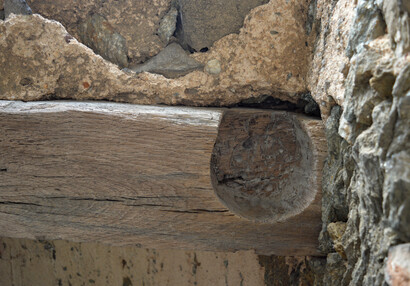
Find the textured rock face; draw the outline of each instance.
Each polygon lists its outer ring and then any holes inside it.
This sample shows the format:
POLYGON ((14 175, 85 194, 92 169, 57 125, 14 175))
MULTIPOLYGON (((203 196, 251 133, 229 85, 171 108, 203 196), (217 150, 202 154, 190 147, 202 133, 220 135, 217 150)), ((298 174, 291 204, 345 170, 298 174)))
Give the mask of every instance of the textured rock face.
MULTIPOLYGON (((304 24, 308 15, 299 13, 303 6, 296 1, 279 0, 253 9, 245 21, 244 27, 238 35, 234 34, 227 36, 216 42, 210 52, 194 54, 190 56, 204 65, 211 60, 219 60, 220 72, 216 74, 202 71, 195 71, 172 81, 156 74, 143 73, 136 76, 121 71, 69 36, 63 26, 56 22, 45 19, 38 15, 30 17, 17 16, 0 23, 0 32, 6 36, 0 38, 0 67, 5 75, 0 80, 0 98, 35 100, 47 98, 102 99, 144 104, 170 104, 227 106, 238 103, 245 99, 266 95, 296 103, 301 100, 299 93, 307 92, 305 81, 308 65, 308 55, 309 49, 306 45, 307 38, 304 24)), ((85 3, 85 7, 79 6, 74 8, 88 10, 85 3)), ((33 11, 37 7, 33 1, 33 11)))
POLYGON ((308 87, 311 92, 314 99, 319 105, 321 110, 322 118, 326 119, 330 114, 332 107, 336 104, 341 106, 343 104, 345 84, 344 83, 350 64, 345 52, 348 42, 349 34, 352 24, 354 16, 354 1, 346 0, 333 1, 325 0, 317 0, 317 5, 310 9, 315 10, 315 23, 314 28, 317 35, 313 53, 313 58, 311 64, 311 71, 308 76, 308 87))
POLYGON ((180 24, 178 28, 177 35, 183 45, 195 51, 206 51, 212 46, 214 42, 227 35, 233 33, 238 33, 243 24, 244 19, 251 9, 268 2, 267 0, 227 0, 223 1, 213 0, 201 0, 197 1, 183 0, 178 0, 180 15, 180 24))
POLYGON ((359 0, 355 8, 349 12, 340 10, 354 4, 340 1, 333 5, 321 1, 324 6, 328 5, 327 16, 331 19, 320 34, 319 39, 330 43, 326 50, 320 48, 320 42, 318 47, 321 54, 315 54, 312 66, 314 70, 327 72, 333 64, 326 61, 332 56, 343 64, 337 75, 340 79, 332 78, 321 90, 322 74, 309 78, 320 87, 312 90, 312 96, 317 100, 325 100, 326 104, 320 104, 324 117, 328 116, 326 127, 329 153, 324 171, 323 190, 323 230, 320 238, 322 250, 329 252, 324 282, 330 285, 384 285, 385 281, 384 271, 387 261, 386 256, 390 247, 402 242, 409 242, 410 212, 410 135, 409 128, 410 62, 406 52, 409 48, 408 37, 409 26, 408 13, 400 1, 371 1, 359 0), (351 25, 347 28, 340 27, 338 37, 333 32, 349 17, 351 25), (345 230, 342 236, 336 235, 335 225, 342 225, 345 230), (340 46, 331 46, 335 39, 343 39, 340 46), (351 11, 355 11, 354 18, 351 18, 351 11), (318 61, 319 55, 323 58, 322 63, 318 61), (341 86, 339 90, 331 88, 341 86))

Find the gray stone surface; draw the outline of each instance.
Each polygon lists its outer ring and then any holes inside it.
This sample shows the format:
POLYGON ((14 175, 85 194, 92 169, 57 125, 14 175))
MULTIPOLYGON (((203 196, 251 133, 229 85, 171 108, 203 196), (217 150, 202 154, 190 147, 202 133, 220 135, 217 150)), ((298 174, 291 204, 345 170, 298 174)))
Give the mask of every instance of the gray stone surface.
POLYGON ((167 44, 168 43, 170 38, 174 33, 176 29, 176 27, 178 12, 176 8, 172 6, 165 16, 162 18, 157 32, 160 38, 163 42, 167 44))
POLYGON ((356 16, 351 28, 347 52, 350 57, 350 66, 344 84, 345 89, 343 105, 339 123, 337 122, 341 111, 339 107, 334 107, 326 124, 329 153, 324 171, 323 186, 323 222, 324 226, 337 221, 346 221, 346 229, 341 238, 334 241, 330 240, 328 229, 324 227, 320 237, 322 250, 329 252, 343 248, 347 260, 338 258, 341 262, 335 262, 336 253, 329 253, 325 285, 385 285, 384 268, 389 248, 401 242, 410 242, 410 117, 409 82, 410 62, 403 53, 406 49, 407 35, 392 35, 390 31, 408 31, 407 12, 397 13, 398 1, 372 1, 358 0, 356 16), (345 271, 333 270, 332 265, 339 265, 342 261, 345 266, 345 271))
POLYGON ((210 48, 215 41, 226 35, 233 33, 238 33, 243 24, 244 19, 250 10, 269 1, 265 0, 228 0, 224 1, 216 0, 199 0, 195 1, 187 0, 179 0, 180 22, 177 32, 177 36, 184 48, 188 48, 197 51, 210 48))
POLYGON ((349 283, 344 283, 341 281, 341 277, 346 273, 347 263, 338 253, 331 253, 327 256, 325 274, 321 285, 330 286, 342 285, 346 285, 349 283))
POLYGON ((319 239, 320 243, 320 247, 323 252, 333 252, 333 244, 327 231, 327 227, 330 222, 347 221, 347 218, 349 210, 347 200, 347 188, 349 184, 353 169, 353 163, 350 157, 351 149, 349 145, 338 133, 339 121, 342 111, 341 107, 334 106, 325 126, 326 137, 328 145, 328 155, 325 162, 325 166, 323 170, 322 193, 322 214, 323 228, 319 239))
POLYGON ((25 0, 4 0, 4 8, 5 18, 9 17, 11 13, 19 15, 31 15, 32 11, 28 4, 27 4, 25 0))
POLYGON ((126 45, 126 54, 131 64, 138 64, 154 56, 166 46, 157 33, 161 20, 169 10, 171 6, 171 0, 159 0, 155 1, 141 0, 137 1, 131 0, 124 0, 120 1, 114 0, 97 1, 81 0, 26 0, 35 13, 38 13, 47 18, 61 22, 71 35, 79 40, 86 39, 89 35, 82 33, 90 31, 83 29, 84 23, 95 22, 93 14, 97 14, 104 18, 103 23, 108 25, 101 27, 96 26, 96 31, 105 31, 97 36, 100 41, 94 41, 92 47, 94 51, 101 55, 112 60, 116 64, 124 67, 123 45, 118 42, 121 37, 125 39, 126 45), (107 57, 107 50, 111 56, 107 57), (118 55, 113 57, 114 53, 118 55))
POLYGON ((98 14, 94 14, 88 18, 79 27, 79 32, 82 42, 104 58, 114 63, 117 63, 120 67, 124 67, 128 66, 127 51, 128 51, 125 38, 120 35, 110 24, 105 17, 98 14))
POLYGON ((349 43, 346 51, 348 56, 352 56, 356 52, 362 50, 364 46, 367 42, 376 38, 384 34, 386 28, 386 24, 383 19, 383 15, 376 5, 370 1, 359 1, 356 10, 356 14, 354 22, 354 27, 351 31, 349 38, 349 43))
POLYGON ((404 55, 410 51, 410 19, 409 15, 410 11, 410 0, 397 0, 391 1, 385 0, 383 1, 379 1, 379 9, 383 11, 383 15, 386 22, 387 32, 389 36, 393 46, 395 46, 395 52, 397 56, 404 55))
POLYGON ((143 64, 135 67, 131 68, 131 70, 137 73, 144 72, 148 72, 155 73, 163 75, 168 78, 176 78, 187 74, 195 70, 202 69, 203 65, 195 60, 189 57, 187 53, 179 44, 175 43, 171 43, 157 55, 143 64))

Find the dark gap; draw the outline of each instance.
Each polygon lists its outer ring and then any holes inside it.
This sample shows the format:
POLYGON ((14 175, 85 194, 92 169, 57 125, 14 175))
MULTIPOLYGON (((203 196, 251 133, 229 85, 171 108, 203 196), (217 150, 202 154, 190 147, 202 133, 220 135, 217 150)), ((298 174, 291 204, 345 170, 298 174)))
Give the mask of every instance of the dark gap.
POLYGON ((20 81, 20 85, 24 86, 31 85, 33 82, 31 78, 22 78, 20 81))
POLYGON ((221 213, 230 212, 227 210, 217 210, 199 209, 193 209, 189 210, 160 210, 164 212, 181 213, 197 213, 195 214, 204 213, 221 213))
POLYGON ((243 100, 237 104, 229 107, 238 107, 251 108, 268 109, 290 111, 298 113, 303 113, 312 116, 317 117, 321 117, 320 109, 318 105, 314 100, 309 92, 298 95, 299 99, 298 99, 297 103, 294 103, 276 98, 270 95, 262 95, 255 98, 251 98, 243 100))
POLYGON ((187 44, 185 45, 181 44, 182 47, 187 50, 191 53, 193 53, 198 52, 196 50, 189 45, 187 44))
POLYGON ((7 205, 22 205, 37 206, 41 207, 42 205, 37 204, 33 203, 18 202, 6 201, 0 201, 0 204, 7 205))
POLYGON ((84 198, 78 197, 80 198, 69 198, 69 200, 78 201, 94 201, 111 202, 123 202, 123 200, 110 199, 106 199, 90 198, 84 198))

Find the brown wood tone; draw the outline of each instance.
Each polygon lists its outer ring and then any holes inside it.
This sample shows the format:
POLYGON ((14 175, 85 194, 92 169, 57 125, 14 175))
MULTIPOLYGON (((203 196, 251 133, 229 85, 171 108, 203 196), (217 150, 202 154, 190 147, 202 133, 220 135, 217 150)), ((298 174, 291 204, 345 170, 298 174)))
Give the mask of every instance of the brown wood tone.
POLYGON ((39 239, 64 239, 76 241, 94 241, 117 245, 140 245, 147 248, 175 248, 220 251, 231 251, 253 249, 259 254, 296 255, 321 255, 317 250, 317 240, 321 225, 321 171, 326 145, 321 121, 298 114, 281 111, 246 109, 208 109, 176 107, 142 106, 116 103, 59 101, 33 102, 0 101, 0 236, 39 239))

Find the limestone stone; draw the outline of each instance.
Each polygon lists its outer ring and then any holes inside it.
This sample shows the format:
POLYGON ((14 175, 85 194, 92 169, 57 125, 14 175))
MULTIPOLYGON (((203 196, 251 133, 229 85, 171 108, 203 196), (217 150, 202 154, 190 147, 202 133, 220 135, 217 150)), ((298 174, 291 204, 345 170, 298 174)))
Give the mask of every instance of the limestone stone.
POLYGON ((394 80, 396 76, 392 66, 394 65, 395 59, 386 36, 377 39, 369 43, 368 48, 360 51, 351 59, 351 69, 346 84, 348 86, 345 91, 345 110, 340 125, 339 132, 343 138, 349 142, 353 142, 355 136, 372 124, 371 112, 376 105, 391 96, 392 89, 394 80), (378 90, 377 86, 377 82, 382 82, 378 84, 382 88, 378 90), (365 88, 356 88, 362 84, 365 88), (352 122, 357 122, 357 124, 352 124, 352 122))
POLYGON ((354 27, 350 33, 349 38, 349 42, 347 48, 347 53, 350 58, 354 53, 358 53, 362 51, 367 43, 375 39, 380 36, 384 35, 386 26, 381 11, 377 8, 377 4, 367 1, 359 1, 355 10, 356 12, 354 20, 353 27, 354 27))
POLYGON ((245 19, 243 27, 238 35, 231 34, 217 41, 207 53, 194 53, 193 57, 205 64, 212 59, 220 60, 222 70, 218 77, 213 78, 219 80, 220 84, 227 86, 230 85, 229 90, 236 93, 244 86, 253 86, 248 92, 254 97, 265 94, 272 95, 276 98, 296 103, 300 96, 291 96, 282 95, 278 93, 302 93, 307 90, 306 81, 310 49, 306 45, 307 38, 305 24, 308 15, 300 12, 302 10, 307 10, 307 4, 298 1, 275 0, 253 9, 245 19))
POLYGON ((202 69, 202 64, 197 61, 189 56, 186 51, 182 49, 180 45, 176 43, 171 43, 158 54, 146 62, 142 64, 135 67, 131 68, 131 70, 137 73, 145 72, 149 72, 163 75, 168 78, 176 78, 187 74, 195 70, 202 69))
POLYGON ((401 0, 399 1, 383 1, 381 7, 386 23, 390 39, 395 47, 396 46, 395 52, 398 57, 404 55, 410 51, 410 13, 409 9, 410 5, 408 0, 401 0))
POLYGON ((331 223, 327 225, 327 230, 330 236, 334 243, 334 248, 339 255, 343 258, 346 259, 346 255, 344 251, 343 246, 341 242, 341 239, 344 234, 346 230, 346 223, 342 222, 334 222, 336 223, 331 223))
POLYGON ((313 27, 312 36, 314 39, 313 55, 307 80, 308 87, 311 92, 313 97, 320 107, 322 119, 326 120, 329 116, 333 106, 336 105, 342 106, 344 100, 345 80, 350 67, 349 59, 346 55, 345 51, 348 44, 350 29, 353 23, 355 6, 354 1, 346 0, 333 1, 321 0, 317 1, 316 21, 313 27))
POLYGON ((185 0, 178 0, 179 9, 181 14, 180 19, 180 24, 177 36, 182 44, 196 51, 207 50, 212 46, 214 42, 227 35, 233 33, 238 33, 243 24, 244 19, 251 9, 268 2, 267 0, 227 0, 223 1, 215 0, 199 0, 195 1, 185 0))
POLYGON ((134 75, 120 71, 116 66, 108 62, 70 36, 61 24, 36 15, 30 17, 16 16, 0 23, 0 30, 4 37, 0 37, 0 68, 5 76, 0 78, 0 99, 15 99, 34 100, 50 98, 98 99, 145 104, 181 104, 194 106, 209 105, 223 106, 235 104, 245 99, 265 95, 271 95, 276 98, 296 103, 301 99, 299 94, 306 90, 305 80, 307 71, 308 49, 304 44, 306 39, 303 24, 303 19, 292 1, 280 0, 256 8, 252 11, 239 35, 230 35, 218 41, 210 52, 190 55, 203 65, 213 58, 220 59, 222 72, 218 75, 210 75, 202 71, 195 71, 177 79, 167 79, 160 75, 145 73, 134 75), (30 84, 20 84, 23 78, 30 79, 30 84), (276 29, 278 34, 271 35, 271 29, 276 29))
POLYGON ((215 59, 212 59, 206 63, 205 68, 205 72, 209 73, 210 74, 214 74, 216 75, 220 73, 221 71, 221 65, 219 60, 215 59))

